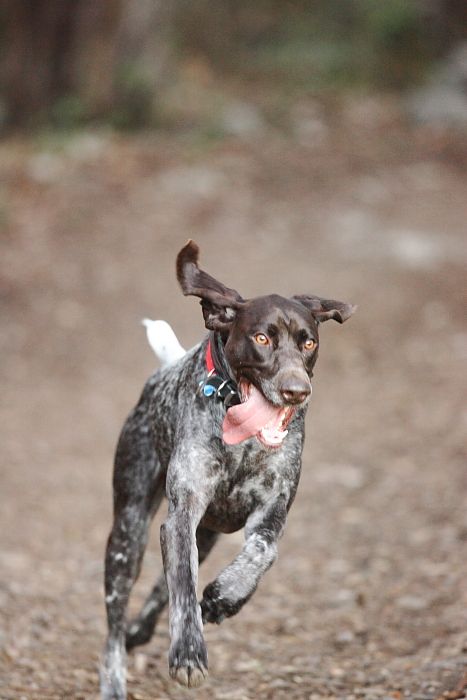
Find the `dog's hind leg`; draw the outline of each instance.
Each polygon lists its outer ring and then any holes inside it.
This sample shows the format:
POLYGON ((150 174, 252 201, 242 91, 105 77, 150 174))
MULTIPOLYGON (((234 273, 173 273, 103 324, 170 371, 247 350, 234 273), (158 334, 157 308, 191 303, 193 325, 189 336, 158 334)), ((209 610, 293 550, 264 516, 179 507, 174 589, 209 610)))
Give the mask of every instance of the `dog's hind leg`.
MULTIPOLYGON (((152 637, 158 618, 168 602, 169 596, 165 576, 163 573, 158 579, 151 592, 147 598, 139 615, 128 626, 126 637, 126 647, 128 651, 136 646, 147 643, 152 637)), ((197 542, 199 564, 201 564, 210 552, 218 537, 218 533, 212 531, 202 527, 198 527, 196 538, 197 542)))
POLYGON ((158 618, 168 602, 168 591, 164 574, 160 575, 145 602, 138 616, 131 621, 128 625, 126 635, 126 648, 128 652, 136 646, 149 642, 152 637, 158 618))
POLYGON ((149 520, 148 514, 143 514, 133 505, 121 511, 115 520, 107 545, 105 564, 105 598, 109 633, 104 652, 104 657, 101 669, 101 690, 103 700, 124 700, 126 696, 126 663, 124 641, 126 622, 125 615, 130 593, 138 574, 147 539, 149 520))
POLYGON ((131 590, 139 574, 155 503, 162 498, 164 482, 160 467, 152 446, 150 435, 141 419, 141 413, 138 406, 126 423, 120 438, 116 454, 114 477, 114 521, 107 545, 105 561, 105 597, 108 626, 108 636, 104 651, 100 677, 102 700, 126 700, 126 652, 125 648, 126 610, 131 590))

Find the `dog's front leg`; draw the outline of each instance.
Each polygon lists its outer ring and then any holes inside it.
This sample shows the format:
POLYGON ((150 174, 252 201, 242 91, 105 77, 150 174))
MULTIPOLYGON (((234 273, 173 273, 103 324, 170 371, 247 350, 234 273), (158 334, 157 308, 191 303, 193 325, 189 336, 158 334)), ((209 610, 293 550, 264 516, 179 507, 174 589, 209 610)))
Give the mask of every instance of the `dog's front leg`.
POLYGON ((204 622, 211 622, 219 624, 223 619, 236 614, 252 595, 256 589, 260 579, 273 563, 277 555, 277 541, 283 532, 287 514, 286 499, 282 498, 253 513, 248 520, 245 529, 245 543, 239 555, 204 590, 201 604, 202 618, 204 622))
MULTIPOLYGON (((169 671, 171 676, 181 684, 190 687, 200 686, 207 674, 207 652, 203 637, 201 613, 196 594, 198 570, 198 553, 196 541, 196 529, 205 509, 199 496, 192 491, 187 491, 185 486, 182 492, 172 497, 168 492, 169 504, 169 513, 166 521, 161 528, 161 544, 169 596, 169 605, 171 644, 169 652, 169 671)), ((170 491, 177 492, 176 488, 170 491)))

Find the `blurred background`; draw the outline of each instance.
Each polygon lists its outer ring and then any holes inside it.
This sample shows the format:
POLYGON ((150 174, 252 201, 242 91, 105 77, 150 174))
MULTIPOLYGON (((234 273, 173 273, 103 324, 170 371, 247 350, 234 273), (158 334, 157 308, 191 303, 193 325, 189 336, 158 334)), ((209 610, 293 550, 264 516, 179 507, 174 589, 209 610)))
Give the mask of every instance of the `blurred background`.
MULTIPOLYGON (((465 697, 467 649, 466 370, 467 348, 467 5, 464 0, 217 1, 93 0, 2 0, 0 7, 0 242, 1 324, 0 699, 98 698, 97 664, 105 633, 101 562, 111 519, 112 452, 122 423, 156 364, 139 321, 146 316, 170 321, 186 348, 204 335, 198 302, 183 298, 175 280, 175 255, 190 236, 201 246, 201 267, 243 295, 313 293, 359 304, 358 313, 342 327, 328 322, 321 330, 321 352, 308 419, 302 481, 277 561, 244 611, 218 628, 206 628, 212 674, 205 688, 188 693, 170 683, 166 672, 167 616, 163 616, 154 641, 129 659, 129 689, 132 700, 200 698, 222 700, 347 698, 432 700, 465 697)), ((137 609, 160 567, 159 515, 131 608, 137 609)), ((239 551, 242 533, 225 537, 201 571, 200 588, 239 551)))

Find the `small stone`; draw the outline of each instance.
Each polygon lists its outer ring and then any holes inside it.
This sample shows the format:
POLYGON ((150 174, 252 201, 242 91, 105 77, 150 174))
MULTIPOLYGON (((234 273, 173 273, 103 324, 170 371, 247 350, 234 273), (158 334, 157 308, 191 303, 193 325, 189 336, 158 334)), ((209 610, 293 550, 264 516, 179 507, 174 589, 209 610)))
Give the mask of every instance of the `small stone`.
POLYGON ((334 667, 330 669, 330 675, 334 678, 341 678, 345 676, 345 672, 344 669, 338 667, 334 667))
POLYGON ((429 603, 427 600, 418 596, 410 595, 407 595, 397 598, 395 602, 399 607, 405 610, 416 611, 424 610, 428 607, 429 603))
POLYGON ((260 661, 254 658, 250 658, 252 659, 247 659, 239 661, 235 664, 235 670, 242 673, 252 671, 259 672, 261 668, 261 664, 260 661))
POLYGON ((356 601, 356 594, 353 590, 347 589, 339 589, 332 597, 329 603, 334 607, 351 607, 355 605, 356 601))
POLYGON ((344 646, 354 641, 355 637, 354 633, 350 630, 346 629, 348 630, 343 630, 338 632, 335 637, 335 643, 339 646, 344 646))
POLYGON ((223 116, 223 128, 227 133, 239 136, 257 135, 263 131, 265 127, 265 123, 259 110, 252 104, 240 101, 236 101, 231 103, 225 108, 223 116))
POLYGON ((136 653, 134 659, 134 668, 136 673, 140 674, 144 674, 147 668, 147 655, 143 653, 136 653))

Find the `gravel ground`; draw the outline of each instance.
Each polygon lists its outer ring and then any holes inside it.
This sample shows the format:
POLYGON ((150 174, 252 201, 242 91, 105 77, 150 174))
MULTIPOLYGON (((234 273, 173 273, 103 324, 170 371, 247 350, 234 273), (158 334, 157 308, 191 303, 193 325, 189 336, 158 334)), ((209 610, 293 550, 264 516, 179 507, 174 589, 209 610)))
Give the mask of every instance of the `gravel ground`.
MULTIPOLYGON (((187 691, 172 684, 167 675, 167 616, 162 619, 153 642, 130 657, 129 699, 236 700, 400 699, 465 698, 467 647, 467 475, 465 434, 467 426, 466 222, 467 218, 465 136, 405 127, 393 105, 378 101, 348 105, 336 115, 323 112, 319 126, 307 131, 307 122, 287 137, 266 131, 253 141, 233 139, 208 144, 178 136, 123 137, 96 131, 60 139, 12 140, 0 143, 0 215, 2 250, 1 404, 0 617, 0 700, 98 698, 97 666, 105 633, 102 586, 102 556, 111 516, 110 485, 113 449, 120 426, 155 363, 138 321, 145 316, 169 320, 187 347, 203 336, 199 304, 181 296, 174 275, 174 256, 189 236, 200 244, 203 266, 245 296, 312 292, 359 304, 359 311, 347 325, 325 324, 309 416, 302 481, 275 564, 246 608, 235 618, 207 631, 211 676, 203 689, 187 691)), ((137 608, 160 567, 157 522, 131 608, 137 608)), ((201 587, 238 551, 243 535, 225 536, 201 572, 201 587)))

